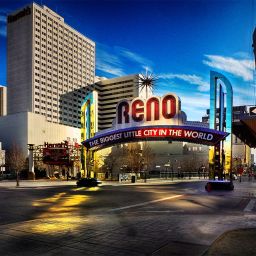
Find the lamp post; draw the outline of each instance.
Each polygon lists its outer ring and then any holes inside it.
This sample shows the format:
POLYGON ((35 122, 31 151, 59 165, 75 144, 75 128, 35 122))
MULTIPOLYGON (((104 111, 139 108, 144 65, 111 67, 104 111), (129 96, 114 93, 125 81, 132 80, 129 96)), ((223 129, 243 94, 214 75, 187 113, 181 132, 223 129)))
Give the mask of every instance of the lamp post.
POLYGON ((205 180, 205 168, 204 164, 201 168, 203 173, 203 177, 205 180))
POLYGON ((29 173, 31 176, 33 180, 35 180, 34 165, 33 153, 35 148, 34 149, 34 144, 28 144, 29 156, 29 173))

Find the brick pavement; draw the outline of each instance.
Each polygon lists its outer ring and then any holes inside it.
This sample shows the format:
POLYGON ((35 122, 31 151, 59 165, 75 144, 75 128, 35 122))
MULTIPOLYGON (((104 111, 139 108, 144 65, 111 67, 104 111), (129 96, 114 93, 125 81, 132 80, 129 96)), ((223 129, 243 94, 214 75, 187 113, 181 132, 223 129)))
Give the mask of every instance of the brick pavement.
MULTIPOLYGON (((54 208, 52 214, 32 220, 19 222, 11 224, 1 225, 0 236, 0 255, 7 256, 26 256, 34 255, 45 256, 70 255, 74 256, 85 255, 91 256, 96 255, 111 255, 115 256, 128 255, 171 255, 196 256, 203 255, 207 256, 220 255, 256 255, 254 238, 256 234, 256 229, 241 229, 226 232, 214 241, 214 237, 206 237, 204 242, 203 237, 196 237, 185 235, 185 231, 170 220, 167 228, 165 216, 159 216, 158 220, 148 217, 131 219, 129 215, 120 215, 116 214, 109 215, 108 223, 104 223, 104 215, 94 214, 77 214, 66 212, 60 213, 54 208), (172 230, 176 230, 174 238, 172 230), (213 241, 207 244, 206 240, 213 241), (177 237, 177 229, 179 229, 178 235, 177 237)), ((21 189, 24 188, 46 186, 75 186, 75 181, 20 181, 21 189)), ((253 187, 256 187, 256 183, 250 183, 244 182, 236 186, 234 196, 244 196, 250 198, 254 198, 255 194, 247 191, 248 184, 253 187)), ((0 186, 15 188, 16 182, 11 182, 1 181, 0 186)), ((192 222, 188 217, 187 226, 198 226, 205 221, 201 219, 197 222, 192 222)), ((116 182, 107 182, 103 185, 120 185, 116 182)), ((254 218, 253 213, 248 217, 254 218)), ((153 179, 151 182, 160 182, 153 179)), ((221 221, 221 215, 217 221, 221 221)))

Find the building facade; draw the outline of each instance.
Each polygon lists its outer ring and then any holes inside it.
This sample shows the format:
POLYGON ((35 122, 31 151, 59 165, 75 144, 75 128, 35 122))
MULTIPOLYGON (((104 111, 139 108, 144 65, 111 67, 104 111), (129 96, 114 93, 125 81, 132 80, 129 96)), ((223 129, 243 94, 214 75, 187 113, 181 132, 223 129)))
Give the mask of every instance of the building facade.
POLYGON ((68 140, 76 142, 80 142, 81 136, 79 128, 72 127, 54 123, 46 121, 44 116, 29 112, 23 112, 4 116, 0 118, 0 140, 5 150, 11 150, 15 144, 26 156, 28 153, 28 144, 34 144, 35 146, 42 145, 46 142, 49 143, 59 143, 68 140))
POLYGON ((34 3, 10 14, 7 21, 7 73, 8 95, 8 114, 14 114, 20 112, 31 112, 36 114, 43 115, 48 122, 59 123, 75 127, 79 127, 80 113, 80 109, 84 96, 84 92, 78 88, 84 87, 94 83, 95 71, 95 43, 69 26, 64 22, 64 18, 45 6, 41 6, 34 3), (75 90, 77 90, 76 95, 71 94, 74 98, 63 99, 62 96, 75 90))
POLYGON ((0 84, 0 116, 5 116, 7 113, 7 87, 5 86, 1 86, 0 84))

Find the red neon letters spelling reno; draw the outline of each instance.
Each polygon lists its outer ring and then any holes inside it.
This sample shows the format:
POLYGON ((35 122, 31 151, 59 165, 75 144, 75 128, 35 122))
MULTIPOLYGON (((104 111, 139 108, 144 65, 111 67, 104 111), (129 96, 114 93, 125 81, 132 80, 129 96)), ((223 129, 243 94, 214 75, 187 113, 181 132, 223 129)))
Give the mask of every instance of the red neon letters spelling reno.
POLYGON ((176 112, 178 102, 176 97, 172 94, 168 94, 161 98, 154 96, 151 97, 146 100, 143 100, 139 98, 135 98, 132 102, 126 101, 128 100, 123 100, 117 104, 117 124, 129 123, 132 121, 136 122, 149 121, 155 121, 159 120, 163 118, 166 119, 170 119, 174 117, 177 113, 176 112))

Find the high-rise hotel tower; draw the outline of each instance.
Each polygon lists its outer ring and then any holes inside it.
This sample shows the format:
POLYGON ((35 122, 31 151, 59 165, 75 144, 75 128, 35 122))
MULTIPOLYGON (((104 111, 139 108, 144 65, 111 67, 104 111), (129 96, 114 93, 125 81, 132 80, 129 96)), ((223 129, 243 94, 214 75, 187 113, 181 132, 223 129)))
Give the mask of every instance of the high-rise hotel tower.
POLYGON ((8 96, 8 114, 14 114, 20 112, 30 112, 45 116, 46 120, 53 123, 58 123, 76 127, 80 127, 80 108, 85 94, 83 88, 90 84, 94 84, 95 70, 95 43, 75 30, 65 23, 63 18, 47 7, 33 3, 13 13, 8 16, 7 35, 7 74, 8 96), (75 90, 76 94, 70 93, 75 90))

